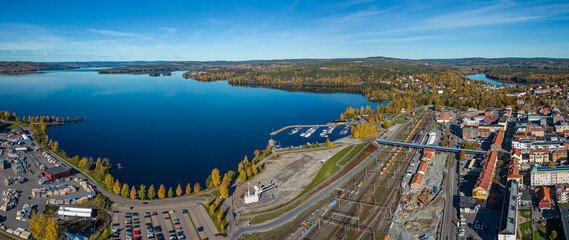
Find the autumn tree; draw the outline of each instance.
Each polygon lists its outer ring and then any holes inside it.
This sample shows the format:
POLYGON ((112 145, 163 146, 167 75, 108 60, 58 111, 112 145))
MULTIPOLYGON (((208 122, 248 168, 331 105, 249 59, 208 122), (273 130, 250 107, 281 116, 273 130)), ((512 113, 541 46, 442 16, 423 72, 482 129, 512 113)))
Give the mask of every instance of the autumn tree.
POLYGON ((153 185, 152 184, 148 190, 148 198, 150 199, 154 199, 156 194, 155 189, 153 185))
POLYGON ((192 190, 191 184, 189 182, 186 187, 185 192, 186 195, 190 195, 192 190))
POLYGON ((170 198, 174 197, 174 193, 171 186, 168 191, 168 198, 170 198))
POLYGON ((130 198, 134 200, 135 199, 137 198, 137 192, 135 186, 133 185, 130 192, 130 198))
POLYGON ((117 195, 119 195, 121 191, 121 186, 119 181, 118 178, 114 184, 113 188, 113 192, 117 195))
POLYGON ((128 184, 124 183, 121 190, 121 196, 126 198, 127 196, 128 198, 129 193, 129 189, 128 184))
POLYGON ((105 178, 104 182, 108 190, 111 190, 113 186, 114 180, 114 179, 110 173, 107 173, 105 178))
POLYGON ((219 171, 216 167, 215 169, 212 170, 211 176, 211 180, 214 186, 215 187, 219 186, 221 182, 221 179, 219 171))
POLYGON ((199 183, 200 182, 196 182, 194 185, 194 191, 195 193, 199 193, 201 191, 201 187, 199 183))
POLYGON ((166 191, 164 185, 160 185, 158 192, 158 195, 159 199, 164 199, 166 196, 166 191))
POLYGON ((54 217, 52 217, 49 221, 45 229, 45 240, 58 240, 59 238, 59 226, 56 221, 54 217))
POLYGON ((138 192, 138 197, 142 200, 144 200, 146 197, 146 186, 143 184, 142 184, 139 189, 138 192))

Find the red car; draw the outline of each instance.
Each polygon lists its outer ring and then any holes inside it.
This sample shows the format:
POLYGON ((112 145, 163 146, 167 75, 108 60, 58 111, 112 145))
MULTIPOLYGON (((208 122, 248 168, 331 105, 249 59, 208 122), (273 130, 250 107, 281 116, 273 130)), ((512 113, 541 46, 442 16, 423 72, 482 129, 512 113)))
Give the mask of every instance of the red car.
POLYGON ((168 217, 163 218, 166 220, 167 220, 171 219, 168 217))
POLYGON ((175 222, 174 225, 179 225, 180 223, 179 222, 175 222))
POLYGON ((140 236, 140 230, 136 230, 138 231, 134 231, 134 235, 138 236, 139 234, 140 236))
POLYGON ((153 216, 157 216, 157 213, 156 212, 152 212, 151 215, 153 216))

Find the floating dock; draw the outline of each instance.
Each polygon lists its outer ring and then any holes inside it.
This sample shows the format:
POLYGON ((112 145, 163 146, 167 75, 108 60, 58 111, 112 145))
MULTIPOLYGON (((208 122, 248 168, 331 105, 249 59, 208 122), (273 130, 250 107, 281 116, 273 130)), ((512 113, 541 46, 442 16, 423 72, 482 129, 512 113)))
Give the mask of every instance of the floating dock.
POLYGON ((326 124, 322 124, 320 125, 295 125, 287 126, 270 133, 270 135, 275 135, 281 132, 290 128, 294 128, 298 127, 302 128, 313 127, 326 127, 330 125, 326 124))

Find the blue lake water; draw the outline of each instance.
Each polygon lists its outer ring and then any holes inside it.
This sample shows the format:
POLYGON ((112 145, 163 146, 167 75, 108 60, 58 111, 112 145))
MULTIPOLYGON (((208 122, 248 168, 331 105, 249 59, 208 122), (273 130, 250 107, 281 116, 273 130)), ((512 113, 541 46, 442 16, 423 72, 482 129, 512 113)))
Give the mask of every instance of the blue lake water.
MULTIPOLYGON (((364 105, 376 106, 358 94, 331 94, 294 92, 260 88, 232 87, 224 81, 204 83, 182 78, 182 72, 175 72, 173 76, 153 77, 146 75, 99 75, 94 68, 60 71, 50 71, 46 73, 11 76, 0 76, 0 110, 14 112, 20 116, 35 115, 87 117, 87 122, 50 129, 48 133, 52 139, 57 140, 69 156, 108 157, 112 163, 121 163, 124 169, 113 171, 113 175, 121 181, 131 184, 164 184, 168 186, 199 182, 203 185, 212 168, 219 168, 221 172, 237 169, 237 165, 247 153, 250 160, 255 149, 264 149, 270 138, 269 133, 284 126, 296 124, 322 124, 337 119, 340 113, 350 106, 358 107, 364 105)), ((281 146, 298 145, 316 141, 325 142, 319 135, 324 128, 320 128, 312 137, 304 138, 297 135, 288 135, 291 129, 273 137, 281 146)), ((339 134, 341 128, 336 128, 329 138, 333 140, 343 136, 339 134)))
POLYGON ((505 85, 505 83, 495 81, 487 78, 485 74, 477 74, 473 75, 470 75, 464 76, 471 79, 484 81, 488 83, 495 84, 493 85, 500 86, 505 85))

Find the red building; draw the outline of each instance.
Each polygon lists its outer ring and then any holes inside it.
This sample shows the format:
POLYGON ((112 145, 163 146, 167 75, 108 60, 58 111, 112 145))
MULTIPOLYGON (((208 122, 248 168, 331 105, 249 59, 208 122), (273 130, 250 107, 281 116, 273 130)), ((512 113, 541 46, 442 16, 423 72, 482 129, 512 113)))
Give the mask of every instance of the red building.
POLYGON ((60 167, 50 168, 45 169, 41 175, 46 177, 52 181, 65 177, 71 176, 71 171, 61 166, 60 167))
POLYGON ((550 189, 543 186, 537 189, 536 188, 537 195, 538 193, 539 208, 542 209, 549 209, 551 208, 551 204, 550 189))

